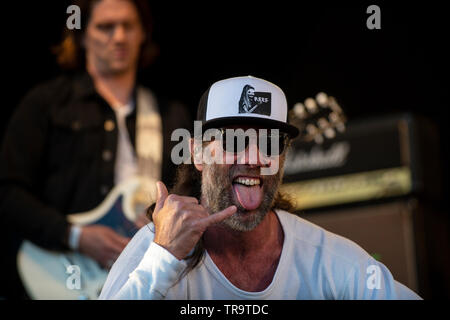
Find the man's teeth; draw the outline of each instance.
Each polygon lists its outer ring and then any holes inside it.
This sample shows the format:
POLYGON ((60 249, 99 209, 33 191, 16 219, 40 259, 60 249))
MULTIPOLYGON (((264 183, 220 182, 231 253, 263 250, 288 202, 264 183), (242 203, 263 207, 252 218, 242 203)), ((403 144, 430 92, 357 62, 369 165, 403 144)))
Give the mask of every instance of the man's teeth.
POLYGON ((260 183, 260 179, 256 178, 244 178, 240 177, 236 179, 235 182, 241 184, 251 186, 255 185, 259 185, 260 183))

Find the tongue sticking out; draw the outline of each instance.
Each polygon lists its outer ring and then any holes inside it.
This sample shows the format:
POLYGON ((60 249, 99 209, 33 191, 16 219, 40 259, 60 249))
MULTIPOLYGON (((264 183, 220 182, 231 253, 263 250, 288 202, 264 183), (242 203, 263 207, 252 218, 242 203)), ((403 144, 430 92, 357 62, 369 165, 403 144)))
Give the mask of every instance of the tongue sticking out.
POLYGON ((238 200, 242 207, 243 207, 247 210, 253 210, 259 207, 262 201, 262 188, 258 185, 253 186, 249 187, 241 184, 234 184, 233 187, 236 194, 238 200))

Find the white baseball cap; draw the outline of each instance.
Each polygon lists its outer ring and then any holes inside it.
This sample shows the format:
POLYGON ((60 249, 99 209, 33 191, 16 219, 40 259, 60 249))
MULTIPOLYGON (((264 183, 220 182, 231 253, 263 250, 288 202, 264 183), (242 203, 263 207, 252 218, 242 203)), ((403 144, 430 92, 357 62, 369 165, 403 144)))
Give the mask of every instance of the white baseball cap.
POLYGON ((289 134, 291 138, 295 138, 299 133, 299 129, 287 123, 288 108, 286 98, 284 92, 276 85, 268 81, 251 76, 231 78, 219 81, 211 85, 201 98, 198 106, 197 119, 202 121, 203 129, 218 128, 230 125, 236 125, 240 124, 260 126, 269 129, 278 129, 289 134))

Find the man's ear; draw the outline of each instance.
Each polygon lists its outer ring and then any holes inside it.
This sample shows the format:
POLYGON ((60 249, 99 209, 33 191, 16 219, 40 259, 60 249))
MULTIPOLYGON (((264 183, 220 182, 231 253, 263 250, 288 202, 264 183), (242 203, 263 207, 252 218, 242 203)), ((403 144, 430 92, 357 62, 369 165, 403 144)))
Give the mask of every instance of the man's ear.
POLYGON ((201 172, 203 170, 202 157, 202 142, 201 140, 197 140, 194 138, 190 138, 189 148, 191 156, 193 160, 194 166, 195 166, 197 170, 201 172))

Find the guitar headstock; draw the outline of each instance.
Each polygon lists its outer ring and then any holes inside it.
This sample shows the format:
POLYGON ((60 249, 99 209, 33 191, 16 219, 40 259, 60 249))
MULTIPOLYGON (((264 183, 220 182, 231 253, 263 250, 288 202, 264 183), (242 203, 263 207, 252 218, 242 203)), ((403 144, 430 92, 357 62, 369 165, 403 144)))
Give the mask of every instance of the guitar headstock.
POLYGON ((325 139, 331 139, 335 137, 337 133, 341 133, 345 131, 346 116, 334 97, 330 96, 323 92, 319 92, 315 98, 306 98, 303 103, 300 102, 295 104, 293 108, 289 112, 289 120, 291 124, 295 126, 300 130, 299 139, 306 142, 314 141, 314 142, 319 144, 323 143, 325 139))

